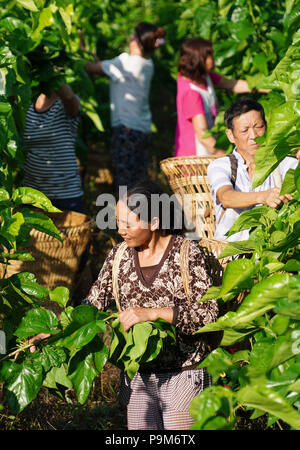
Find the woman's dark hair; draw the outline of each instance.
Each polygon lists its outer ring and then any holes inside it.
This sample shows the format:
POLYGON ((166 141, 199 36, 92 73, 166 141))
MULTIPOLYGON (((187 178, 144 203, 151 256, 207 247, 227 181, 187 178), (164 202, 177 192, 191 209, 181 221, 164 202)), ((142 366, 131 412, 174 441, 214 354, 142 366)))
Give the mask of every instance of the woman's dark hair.
POLYGON ((225 123, 227 128, 233 130, 233 119, 252 110, 255 110, 259 112, 263 121, 266 126, 267 124, 266 122, 264 110, 261 104, 254 100, 249 98, 240 98, 231 105, 226 111, 224 117, 225 123))
POLYGON ((213 50, 211 42, 207 40, 200 38, 192 38, 187 40, 181 45, 179 58, 178 69, 181 75, 186 77, 200 84, 205 83, 206 68, 205 63, 208 56, 213 56, 213 50))
POLYGON ((165 192, 154 182, 146 180, 139 183, 132 187, 128 188, 126 195, 121 196, 120 200, 128 202, 127 203, 128 208, 132 211, 142 220, 149 223, 157 216, 159 220, 159 225, 158 230, 162 235, 177 234, 182 234, 184 230, 184 215, 181 207, 175 196, 170 196, 165 192))
POLYGON ((157 47, 156 43, 157 39, 164 37, 166 33, 164 29, 153 24, 146 22, 140 22, 135 28, 134 32, 135 36, 145 52, 151 52, 157 47))

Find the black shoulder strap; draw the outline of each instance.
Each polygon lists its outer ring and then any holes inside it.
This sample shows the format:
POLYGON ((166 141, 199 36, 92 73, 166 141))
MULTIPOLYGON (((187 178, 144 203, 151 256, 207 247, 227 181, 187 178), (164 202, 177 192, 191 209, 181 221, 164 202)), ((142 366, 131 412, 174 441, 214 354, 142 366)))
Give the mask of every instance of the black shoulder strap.
POLYGON ((225 156, 228 156, 230 160, 231 168, 231 181, 234 189, 235 187, 236 180, 237 174, 237 159, 234 154, 231 153, 231 154, 225 156))

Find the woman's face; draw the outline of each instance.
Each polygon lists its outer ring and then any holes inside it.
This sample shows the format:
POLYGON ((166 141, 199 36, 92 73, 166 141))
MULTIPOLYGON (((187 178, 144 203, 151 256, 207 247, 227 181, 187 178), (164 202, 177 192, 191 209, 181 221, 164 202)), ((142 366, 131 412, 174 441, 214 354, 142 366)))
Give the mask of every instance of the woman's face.
POLYGON ((213 55, 208 55, 205 61, 205 66, 206 70, 208 73, 212 71, 214 68, 214 60, 213 55))
POLYGON ((119 233, 126 242, 129 247, 139 247, 144 245, 148 243, 151 239, 154 232, 153 225, 144 221, 140 220, 136 214, 128 208, 126 202, 120 200, 116 206, 116 217, 118 229, 119 233))

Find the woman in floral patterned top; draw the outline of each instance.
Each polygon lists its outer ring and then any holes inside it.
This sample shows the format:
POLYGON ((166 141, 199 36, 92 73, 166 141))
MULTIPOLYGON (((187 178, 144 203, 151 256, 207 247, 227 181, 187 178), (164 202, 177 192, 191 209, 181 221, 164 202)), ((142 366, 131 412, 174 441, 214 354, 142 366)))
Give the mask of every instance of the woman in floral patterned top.
MULTIPOLYGON (((206 324, 216 320, 218 312, 216 300, 198 303, 197 300, 203 296, 211 284, 200 246, 195 242, 191 242, 189 258, 189 294, 186 298, 180 267, 180 250, 184 237, 169 230, 163 230, 161 218, 152 216, 151 200, 153 194, 162 194, 154 184, 147 182, 129 190, 126 198, 118 201, 116 209, 116 215, 119 232, 128 245, 120 262, 118 282, 119 300, 122 311, 119 317, 125 331, 138 322, 155 320, 161 318, 171 323, 176 327, 177 337, 177 345, 164 352, 147 367, 141 367, 131 382, 125 374, 121 383, 120 397, 127 406, 128 429, 189 429, 193 421, 189 414, 189 406, 192 399, 200 393, 209 382, 209 377, 204 369, 195 369, 209 352, 200 334, 193 334, 206 324), (138 216, 128 204, 136 193, 146 196, 148 208, 144 221, 142 211, 138 216)), ((89 293, 87 301, 101 310, 107 309, 114 300, 112 284, 112 264, 119 245, 113 248, 105 261, 97 279, 89 293)))

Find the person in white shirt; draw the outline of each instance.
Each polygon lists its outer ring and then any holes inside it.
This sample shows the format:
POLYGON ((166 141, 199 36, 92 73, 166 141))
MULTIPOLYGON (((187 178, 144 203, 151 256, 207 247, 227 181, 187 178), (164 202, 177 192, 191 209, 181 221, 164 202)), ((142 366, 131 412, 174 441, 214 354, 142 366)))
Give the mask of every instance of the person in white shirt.
POLYGON ((164 42, 165 30, 147 22, 141 22, 136 27, 130 38, 129 53, 124 52, 112 59, 101 61, 97 58, 95 62, 88 61, 85 66, 88 73, 100 76, 107 75, 110 80, 110 100, 112 135, 112 159, 115 171, 115 186, 132 186, 142 180, 148 178, 148 150, 151 138, 151 124, 152 118, 149 103, 149 93, 151 81, 153 74, 153 62, 149 55, 164 42))
MULTIPOLYGON (((232 154, 235 158, 236 172, 233 181, 231 161, 227 156, 216 159, 208 165, 208 176, 216 213, 216 230, 214 238, 220 240, 236 241, 247 240, 249 236, 249 229, 237 233, 227 238, 225 235, 242 212, 261 204, 275 208, 283 202, 288 202, 292 197, 288 194, 280 196, 280 187, 276 187, 276 182, 274 178, 274 172, 268 176, 262 184, 256 188, 252 189, 252 183, 255 167, 254 156, 259 146, 254 139, 265 134, 266 122, 263 107, 257 102, 251 99, 245 98, 238 100, 229 107, 225 113, 226 134, 230 142, 236 144, 232 154)), ((286 173, 290 168, 294 169, 298 163, 297 159, 292 157, 286 157, 279 165, 280 178, 283 180, 286 173)))

